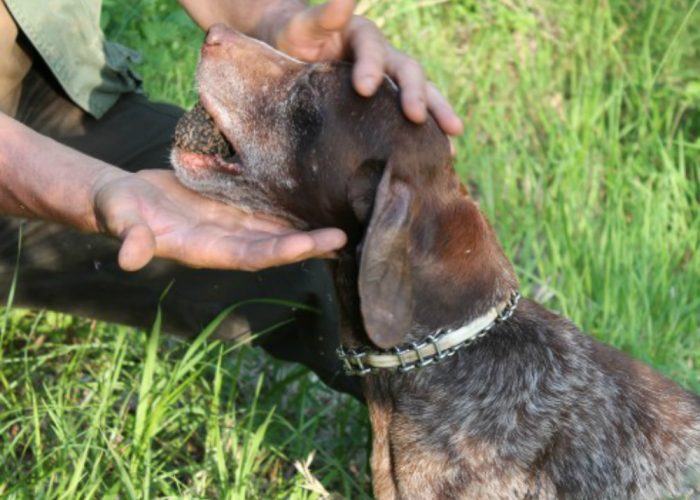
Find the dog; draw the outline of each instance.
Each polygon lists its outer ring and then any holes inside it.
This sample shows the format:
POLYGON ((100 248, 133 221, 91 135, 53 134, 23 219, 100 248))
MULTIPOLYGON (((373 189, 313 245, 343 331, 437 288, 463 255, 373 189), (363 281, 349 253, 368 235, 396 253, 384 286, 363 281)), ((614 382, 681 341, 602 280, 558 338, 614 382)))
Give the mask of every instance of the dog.
POLYGON ((222 26, 214 26, 206 37, 197 74, 200 103, 179 124, 171 160, 182 183, 212 198, 287 220, 298 228, 341 227, 350 241, 333 263, 343 323, 339 353, 349 373, 361 376, 373 432, 371 464, 374 494, 378 499, 481 498, 656 498, 691 494, 686 481, 700 470, 700 399, 636 360, 581 333, 572 323, 529 300, 519 298, 517 278, 493 231, 453 169, 448 141, 432 119, 420 126, 407 121, 400 110, 397 87, 387 77, 374 98, 362 98, 352 90, 349 64, 337 62, 305 64, 222 26))

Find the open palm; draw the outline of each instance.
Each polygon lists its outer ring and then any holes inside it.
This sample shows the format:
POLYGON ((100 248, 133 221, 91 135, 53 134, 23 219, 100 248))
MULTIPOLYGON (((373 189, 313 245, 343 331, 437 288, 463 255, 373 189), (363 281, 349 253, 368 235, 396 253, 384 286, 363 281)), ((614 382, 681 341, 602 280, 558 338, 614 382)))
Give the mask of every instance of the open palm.
POLYGON ((345 244, 345 233, 336 229, 323 229, 306 232, 296 230, 281 222, 248 213, 216 201, 205 198, 181 185, 171 171, 145 170, 136 174, 112 177, 96 183, 93 196, 96 215, 103 231, 119 238, 123 241, 119 255, 119 265, 126 270, 139 270, 155 256, 171 259, 192 267, 247 270, 251 271, 326 255, 345 244))

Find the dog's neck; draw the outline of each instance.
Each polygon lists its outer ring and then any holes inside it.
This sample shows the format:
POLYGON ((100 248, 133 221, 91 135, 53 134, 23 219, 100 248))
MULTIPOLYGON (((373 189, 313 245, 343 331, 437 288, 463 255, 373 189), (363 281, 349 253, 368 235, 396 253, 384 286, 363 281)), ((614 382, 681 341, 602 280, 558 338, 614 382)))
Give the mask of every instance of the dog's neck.
MULTIPOLYGON (((427 208, 413 220, 409 245, 413 285, 411 325, 401 346, 422 343, 441 332, 457 330, 476 321, 486 321, 485 326, 509 308, 508 304, 518 289, 518 284, 511 266, 503 254, 493 231, 473 200, 463 194, 443 207, 427 208)), ((355 321, 342 337, 344 347, 363 351, 376 349, 364 331, 359 312, 360 300, 357 292, 359 262, 354 253, 348 252, 341 258, 336 275, 339 294, 347 316, 355 321)))
POLYGON ((384 370, 405 373, 441 362, 451 357, 461 350, 469 347, 493 332, 500 324, 508 320, 514 314, 521 296, 518 292, 514 292, 508 300, 490 309, 482 315, 457 328, 437 330, 429 334, 421 340, 403 344, 395 347, 389 351, 374 350, 370 348, 358 349, 339 347, 337 353, 342 362, 347 375, 363 376, 384 370))

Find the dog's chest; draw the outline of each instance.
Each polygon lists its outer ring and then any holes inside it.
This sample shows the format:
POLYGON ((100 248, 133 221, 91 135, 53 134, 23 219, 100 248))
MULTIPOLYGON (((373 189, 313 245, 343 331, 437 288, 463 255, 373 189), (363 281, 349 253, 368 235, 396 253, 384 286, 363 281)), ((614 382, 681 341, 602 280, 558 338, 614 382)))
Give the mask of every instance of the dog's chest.
POLYGON ((517 464, 504 459, 493 446, 457 434, 447 443, 431 443, 406 416, 394 415, 390 433, 390 448, 396 452, 391 454, 394 458, 393 470, 396 490, 399 498, 471 499, 478 498, 509 499, 535 498, 540 499, 556 498, 554 485, 545 474, 538 470, 525 470, 517 464), (398 450, 411 450, 411 453, 402 453, 398 450))

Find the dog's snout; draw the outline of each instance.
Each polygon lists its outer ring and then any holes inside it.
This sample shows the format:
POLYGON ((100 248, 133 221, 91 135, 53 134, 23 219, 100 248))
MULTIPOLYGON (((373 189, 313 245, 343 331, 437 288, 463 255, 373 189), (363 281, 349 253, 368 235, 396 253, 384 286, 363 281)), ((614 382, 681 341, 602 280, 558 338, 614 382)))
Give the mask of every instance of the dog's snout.
POLYGON ((204 45, 209 47, 223 45, 227 43, 232 43, 236 36, 237 33, 227 28, 224 24, 219 23, 210 27, 206 35, 204 45))

